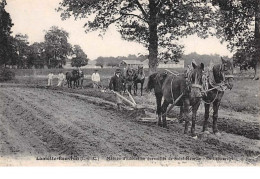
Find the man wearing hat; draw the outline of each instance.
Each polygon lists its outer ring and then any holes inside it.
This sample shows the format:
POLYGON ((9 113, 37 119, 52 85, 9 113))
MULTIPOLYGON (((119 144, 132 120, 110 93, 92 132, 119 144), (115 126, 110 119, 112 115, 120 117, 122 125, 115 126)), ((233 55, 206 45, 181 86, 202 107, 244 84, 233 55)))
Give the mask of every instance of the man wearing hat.
POLYGON ((97 69, 95 69, 95 70, 91 77, 93 85, 93 88, 98 88, 100 81, 100 76, 97 69))
MULTIPOLYGON (((110 90, 117 91, 115 92, 122 93, 123 89, 123 79, 121 74, 121 70, 120 69, 116 69, 115 74, 113 77, 112 75, 109 85, 110 90)), ((122 101, 116 94, 116 102, 119 110, 121 109, 122 101)))

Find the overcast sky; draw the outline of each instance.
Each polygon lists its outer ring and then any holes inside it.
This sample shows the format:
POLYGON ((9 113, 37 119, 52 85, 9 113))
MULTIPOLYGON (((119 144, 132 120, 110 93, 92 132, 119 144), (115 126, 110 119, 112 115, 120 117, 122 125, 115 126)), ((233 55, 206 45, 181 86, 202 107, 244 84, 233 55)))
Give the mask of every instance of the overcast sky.
MULTIPOLYGON (((148 54, 148 50, 141 45, 133 42, 123 41, 120 37, 120 35, 113 27, 109 29, 103 38, 99 37, 97 32, 93 32, 86 34, 83 27, 84 23, 84 20, 76 21, 72 18, 62 21, 60 17, 60 13, 56 12, 55 10, 61 0, 7 0, 7 5, 6 9, 10 14, 14 25, 12 29, 14 35, 18 33, 27 34, 29 37, 29 43, 44 41, 44 30, 49 30, 50 27, 55 25, 62 28, 70 34, 69 41, 72 45, 79 44, 91 60, 95 59, 99 56, 126 56, 129 54, 148 54)), ((226 45, 222 45, 216 38, 211 38, 203 40, 195 36, 191 36, 186 39, 181 40, 180 43, 185 45, 185 54, 196 52, 200 54, 218 54, 231 56, 231 53, 227 50, 226 45)))

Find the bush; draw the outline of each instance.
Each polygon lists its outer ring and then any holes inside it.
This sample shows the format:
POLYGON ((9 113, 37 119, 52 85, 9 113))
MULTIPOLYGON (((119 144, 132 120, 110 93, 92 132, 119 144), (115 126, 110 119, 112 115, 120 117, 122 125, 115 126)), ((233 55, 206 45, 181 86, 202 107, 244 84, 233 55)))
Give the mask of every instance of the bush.
POLYGON ((15 73, 13 72, 9 69, 4 68, 0 68, 0 82, 4 81, 8 81, 14 79, 15 77, 15 73))

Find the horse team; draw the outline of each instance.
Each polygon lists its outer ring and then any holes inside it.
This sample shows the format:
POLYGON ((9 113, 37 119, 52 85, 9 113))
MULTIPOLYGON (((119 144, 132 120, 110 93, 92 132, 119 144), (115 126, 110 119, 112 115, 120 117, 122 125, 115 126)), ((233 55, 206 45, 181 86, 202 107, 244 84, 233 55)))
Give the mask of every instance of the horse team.
MULTIPOLYGON (((190 121, 189 116, 189 112, 192 111, 191 124, 191 130, 190 130, 192 137, 196 137, 195 126, 197 111, 202 101, 204 103, 205 109, 203 128, 202 132, 209 133, 208 128, 209 111, 211 103, 213 107, 213 122, 212 127, 213 133, 219 136, 220 134, 217 127, 218 111, 220 103, 226 89, 232 89, 233 85, 233 65, 232 61, 221 58, 221 64, 214 65, 211 69, 205 69, 204 64, 197 65, 196 63, 192 62, 187 71, 183 74, 172 74, 168 72, 159 72, 151 74, 148 78, 148 81, 146 89, 148 91, 154 90, 157 105, 158 125, 162 127, 167 128, 166 114, 174 106, 180 106, 180 122, 185 122, 184 127, 184 133, 187 134, 190 121), (167 107, 171 104, 171 107, 167 107)), ((137 93, 137 87, 140 82, 141 86, 141 95, 143 95, 143 85, 145 80, 145 76, 143 67, 138 67, 138 69, 125 69, 122 73, 124 83, 124 91, 132 92, 132 88, 136 96, 137 93)), ((74 86, 82 86, 84 74, 76 69, 71 72, 67 72, 66 76, 68 87, 72 87, 72 81, 74 86)))
MULTIPOLYGON (((142 96, 143 94, 143 87, 145 79, 145 75, 143 67, 140 67, 140 66, 136 69, 128 68, 121 71, 121 74, 123 78, 123 81, 124 93, 127 89, 131 95, 132 93, 132 88, 133 90, 135 95, 137 95, 138 84, 141 84, 141 89, 140 87, 141 93, 142 96)), ((76 69, 69 72, 67 72, 66 75, 67 85, 68 83, 68 88, 83 87, 84 73, 80 70, 76 70, 76 69)))
POLYGON ((158 125, 167 128, 167 123, 166 118, 168 105, 172 103, 171 109, 173 105, 180 106, 180 115, 181 121, 185 121, 184 133, 187 134, 190 121, 188 114, 192 110, 191 129, 191 133, 192 137, 197 137, 195 130, 196 114, 201 102, 203 102, 205 106, 205 111, 203 128, 202 132, 209 133, 208 128, 209 109, 211 104, 213 105, 213 123, 212 125, 213 133, 219 136, 220 134, 217 127, 218 111, 220 104, 222 98, 226 89, 232 89, 233 85, 233 65, 232 61, 226 60, 222 58, 222 63, 220 64, 214 65, 212 69, 204 69, 204 64, 197 65, 194 63, 192 63, 192 68, 187 70, 185 73, 177 76, 173 74, 161 73, 161 72, 150 75, 148 80, 147 89, 148 90, 154 89, 157 105, 158 125), (162 98, 164 98, 163 104, 162 102, 162 98))
POLYGON ((82 87, 83 87, 84 73, 82 71, 78 70, 73 70, 72 72, 68 72, 66 73, 66 77, 68 88, 72 88, 73 86, 73 88, 81 86, 82 87))

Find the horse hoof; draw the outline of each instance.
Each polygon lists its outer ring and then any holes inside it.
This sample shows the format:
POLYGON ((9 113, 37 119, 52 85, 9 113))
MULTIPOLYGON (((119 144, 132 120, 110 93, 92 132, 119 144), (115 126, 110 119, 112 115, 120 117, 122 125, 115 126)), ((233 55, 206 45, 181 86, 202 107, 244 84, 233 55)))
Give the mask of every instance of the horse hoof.
POLYGON ((215 134, 218 138, 219 136, 220 138, 221 134, 220 132, 216 132, 215 134))
POLYGON ((162 127, 164 128, 168 128, 168 126, 164 124, 162 127))

